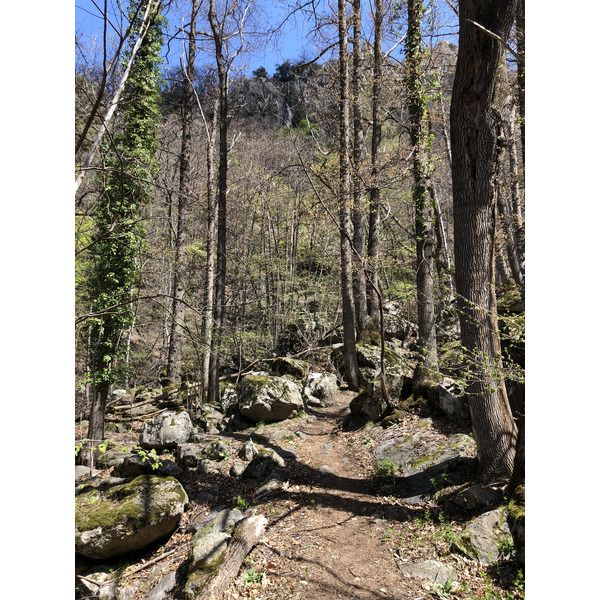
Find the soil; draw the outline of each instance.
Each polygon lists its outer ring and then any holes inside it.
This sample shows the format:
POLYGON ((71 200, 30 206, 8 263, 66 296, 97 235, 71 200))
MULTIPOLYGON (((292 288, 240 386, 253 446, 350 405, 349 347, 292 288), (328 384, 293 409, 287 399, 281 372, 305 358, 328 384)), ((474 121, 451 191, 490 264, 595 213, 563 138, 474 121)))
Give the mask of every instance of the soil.
MULTIPOLYGON (((469 516, 458 511, 444 512, 434 500, 418 506, 403 502, 399 480, 376 478, 373 466, 373 453, 383 429, 370 425, 350 431, 341 426, 354 393, 342 389, 338 394, 332 407, 309 410, 301 417, 260 428, 261 433, 285 429, 301 434, 265 445, 298 453, 296 459, 285 458, 286 466, 275 473, 280 480, 267 495, 258 495, 259 482, 229 477, 229 467, 237 457, 237 449, 251 432, 247 431, 214 437, 231 441, 232 453, 218 473, 200 475, 192 468, 181 478, 191 502, 176 532, 163 544, 157 544, 140 555, 129 557, 125 567, 120 570, 122 585, 136 589, 132 600, 142 600, 159 580, 186 562, 193 534, 191 526, 202 521, 216 505, 223 505, 262 512, 268 519, 265 534, 247 557, 238 576, 224 595, 224 600, 310 599, 413 600, 451 596, 432 581, 403 573, 402 568, 412 563, 434 559, 453 569, 457 581, 454 597, 490 600, 524 598, 517 584, 519 566, 511 561, 486 567, 450 552, 450 542, 469 516)), ((412 415, 394 427, 404 431, 428 426, 433 435, 440 436, 456 432, 445 423, 412 415)), ((137 435, 123 435, 119 441, 137 440, 137 435)))

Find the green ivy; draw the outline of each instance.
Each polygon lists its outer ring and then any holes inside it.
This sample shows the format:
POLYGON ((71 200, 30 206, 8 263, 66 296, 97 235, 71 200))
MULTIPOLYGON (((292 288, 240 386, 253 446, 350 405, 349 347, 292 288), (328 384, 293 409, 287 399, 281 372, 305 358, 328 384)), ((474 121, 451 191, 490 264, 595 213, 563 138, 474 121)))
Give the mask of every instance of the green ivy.
MULTIPOLYGON (((92 312, 98 316, 90 321, 92 338, 95 342, 92 378, 95 383, 116 381, 119 373, 118 365, 126 350, 122 341, 133 321, 132 301, 140 285, 140 257, 144 249, 145 231, 141 223, 141 209, 150 199, 158 171, 157 144, 160 51, 162 46, 162 31, 165 21, 158 8, 151 22, 147 33, 136 55, 123 95, 120 108, 122 127, 104 147, 106 172, 104 173, 103 190, 94 220, 96 241, 92 247, 93 272, 90 282, 92 301, 92 312)), ((133 21, 133 31, 139 31, 144 8, 136 10, 144 0, 130 3, 130 17, 133 21)), ((128 60, 131 49, 125 53, 124 61, 128 60)))

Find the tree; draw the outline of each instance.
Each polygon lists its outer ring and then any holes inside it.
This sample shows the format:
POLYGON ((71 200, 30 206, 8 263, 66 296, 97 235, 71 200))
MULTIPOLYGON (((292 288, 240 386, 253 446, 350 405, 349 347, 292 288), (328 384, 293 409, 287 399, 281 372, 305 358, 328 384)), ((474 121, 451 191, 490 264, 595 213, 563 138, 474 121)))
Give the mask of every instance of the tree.
POLYGON ((355 317, 352 283, 352 265, 353 257, 351 231, 351 224, 352 184, 350 162, 350 117, 349 68, 346 9, 344 0, 338 0, 339 80, 339 101, 338 105, 339 117, 339 200, 340 245, 342 310, 343 336, 343 347, 345 374, 346 381, 350 389, 358 389, 360 376, 356 352, 355 317))
POLYGON ((494 247, 496 224, 496 203, 495 188, 500 118, 493 104, 500 66, 504 57, 504 45, 514 21, 517 0, 507 0, 491 3, 480 0, 459 0, 459 49, 450 115, 454 204, 454 242, 457 290, 462 343, 470 360, 467 391, 478 455, 478 472, 481 479, 508 478, 512 472, 517 432, 508 401, 503 378, 495 293, 494 262, 494 247))
POLYGON ((429 149, 431 142, 427 118, 427 91, 424 84, 424 56, 421 31, 421 20, 424 9, 422 0, 408 0, 407 6, 408 16, 408 28, 406 37, 405 84, 407 89, 410 137, 412 149, 412 168, 414 179, 412 194, 415 212, 417 304, 418 316, 418 360, 413 381, 413 388, 417 389, 423 383, 428 380, 437 369, 437 349, 435 315, 434 286, 435 252, 436 241, 435 237, 433 199, 428 195, 430 172, 429 149))
MULTIPOLYGON (((244 30, 249 12, 253 4, 252 0, 246 2, 235 0, 231 4, 224 3, 219 14, 216 0, 209 0, 208 20, 211 32, 210 36, 214 45, 214 53, 218 77, 218 90, 219 156, 217 182, 217 209, 216 260, 214 314, 214 323, 221 333, 225 321, 226 305, 225 292, 226 288, 227 260, 226 250, 227 234, 228 159, 229 153, 229 86, 230 74, 233 63, 244 47, 244 30)), ((218 382, 219 372, 219 349, 221 334, 212 337, 209 379, 207 389, 209 402, 218 398, 219 392, 218 382)))
POLYGON ((356 322, 357 338, 362 341, 371 341, 364 338, 368 320, 367 283, 365 268, 366 263, 367 215, 363 179, 361 172, 363 160, 364 130, 360 99, 363 51, 361 34, 362 18, 361 0, 353 0, 353 12, 352 17, 353 37, 352 41, 353 49, 352 75, 351 79, 352 93, 353 131, 352 139, 353 161, 354 170, 353 175, 353 246, 355 257, 355 266, 353 270, 354 283, 353 288, 356 322))
MULTIPOLYGON (((155 156, 157 148, 156 132, 158 121, 158 84, 163 18, 158 8, 150 20, 147 32, 138 50, 123 92, 125 100, 122 104, 122 130, 117 133, 106 158, 106 170, 103 193, 99 201, 95 217, 95 241, 91 248, 95 272, 91 279, 94 317, 91 321, 91 338, 94 344, 93 352, 92 377, 94 388, 90 413, 88 436, 94 446, 103 439, 105 410, 110 386, 118 376, 120 363, 126 349, 123 338, 133 321, 132 295, 139 286, 140 280, 139 257, 143 246, 144 231, 140 223, 140 208, 150 199, 158 165, 155 156)), ((132 2, 130 8, 131 21, 140 20, 138 3, 132 2)))
POLYGON ((379 179, 380 169, 379 158, 382 134, 381 99, 383 84, 383 75, 382 71, 383 61, 382 47, 383 29, 383 0, 375 0, 373 60, 372 111, 371 165, 369 199, 369 227, 367 245, 369 280, 371 284, 367 286, 368 308, 369 317, 376 323, 379 319, 378 295, 375 289, 380 287, 379 272, 380 233, 381 227, 381 193, 379 179))
POLYGON ((196 53, 196 21, 199 4, 199 0, 192 0, 190 24, 188 35, 188 49, 187 66, 182 68, 183 77, 182 118, 182 130, 180 160, 180 176, 178 206, 177 229, 173 270, 173 292, 172 313, 167 368, 167 378, 172 382, 180 381, 181 359, 181 354, 183 346, 183 327, 185 311, 183 300, 185 292, 185 265, 187 242, 187 223, 192 192, 191 179, 192 127, 193 123, 195 63, 196 53))

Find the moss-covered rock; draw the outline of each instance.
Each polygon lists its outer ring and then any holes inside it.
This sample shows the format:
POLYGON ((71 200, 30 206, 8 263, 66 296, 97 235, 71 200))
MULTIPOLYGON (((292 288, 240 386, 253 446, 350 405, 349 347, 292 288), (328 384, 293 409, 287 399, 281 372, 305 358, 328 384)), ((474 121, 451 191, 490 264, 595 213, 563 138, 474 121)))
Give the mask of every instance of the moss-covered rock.
POLYGON ((257 422, 268 422, 281 421, 296 415, 298 411, 303 409, 303 404, 300 387, 295 383, 285 378, 266 375, 248 375, 243 379, 238 388, 238 406, 241 414, 252 421, 257 422))
POLYGON ((160 477, 148 475, 143 475, 125 483, 119 481, 102 486, 91 484, 87 484, 78 489, 76 500, 76 551, 85 556, 96 559, 103 559, 138 550, 171 533, 176 527, 188 501, 187 494, 179 482, 172 477, 160 477))
POLYGON ((288 375, 298 380, 304 380, 308 375, 310 373, 311 367, 310 363, 302 360, 285 357, 279 357, 272 363, 272 371, 279 375, 288 375))
POLYGON ((457 539, 452 543, 451 550, 483 564, 488 565, 507 558, 506 549, 513 545, 506 518, 506 510, 501 508, 487 512, 472 520, 457 539))

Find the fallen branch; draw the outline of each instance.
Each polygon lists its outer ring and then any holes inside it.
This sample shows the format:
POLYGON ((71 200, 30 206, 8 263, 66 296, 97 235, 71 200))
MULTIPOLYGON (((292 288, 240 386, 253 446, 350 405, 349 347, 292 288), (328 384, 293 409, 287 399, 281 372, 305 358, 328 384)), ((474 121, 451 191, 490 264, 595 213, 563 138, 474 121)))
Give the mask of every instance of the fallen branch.
POLYGON ((159 556, 154 558, 135 568, 131 571, 125 574, 125 577, 129 577, 155 563, 159 562, 168 556, 176 552, 177 548, 165 553, 164 553, 159 556))
POLYGON ((214 575, 207 580, 202 590, 197 597, 197 600, 221 600, 225 592, 238 573, 244 559, 261 537, 265 529, 267 521, 265 516, 260 514, 247 517, 239 522, 233 534, 223 561, 214 575))

